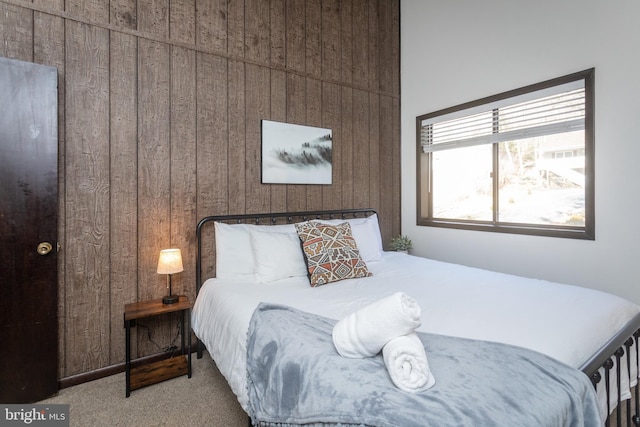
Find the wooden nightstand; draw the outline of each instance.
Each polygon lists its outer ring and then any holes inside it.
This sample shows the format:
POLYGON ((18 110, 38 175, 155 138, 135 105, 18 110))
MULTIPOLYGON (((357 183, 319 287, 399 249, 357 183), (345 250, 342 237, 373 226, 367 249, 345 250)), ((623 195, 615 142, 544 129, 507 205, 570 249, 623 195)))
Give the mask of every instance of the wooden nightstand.
POLYGON ((161 298, 147 301, 126 304, 124 311, 124 323, 126 330, 126 397, 130 396, 130 391, 149 385, 186 374, 191 378, 191 341, 190 312, 192 305, 186 296, 180 296, 179 301, 173 304, 163 304, 161 298), (137 319, 155 316, 173 312, 181 312, 181 354, 176 356, 132 368, 131 363, 130 329, 137 319), (185 333, 187 337, 187 344, 185 349, 185 333), (185 321, 188 327, 185 331, 185 321))

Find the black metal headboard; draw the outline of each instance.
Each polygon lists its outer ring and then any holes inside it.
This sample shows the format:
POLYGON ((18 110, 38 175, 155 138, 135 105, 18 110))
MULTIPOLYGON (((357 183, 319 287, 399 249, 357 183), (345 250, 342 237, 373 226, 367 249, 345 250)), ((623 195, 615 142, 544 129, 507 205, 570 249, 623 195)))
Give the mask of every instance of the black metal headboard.
POLYGON ((202 234, 204 227, 207 223, 219 222, 244 224, 271 225, 300 222, 315 219, 349 219, 361 217, 367 217, 377 213, 373 208, 362 208, 360 209, 326 210, 318 211, 267 213, 209 216, 202 218, 197 225, 196 233, 197 241, 196 268, 196 295, 198 294, 202 283, 202 234))

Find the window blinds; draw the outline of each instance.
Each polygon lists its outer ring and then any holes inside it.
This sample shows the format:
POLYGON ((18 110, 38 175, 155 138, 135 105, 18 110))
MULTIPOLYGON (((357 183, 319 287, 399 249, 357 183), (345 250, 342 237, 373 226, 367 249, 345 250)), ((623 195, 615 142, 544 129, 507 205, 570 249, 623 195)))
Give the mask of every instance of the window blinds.
POLYGON ((422 150, 426 153, 441 150, 502 142, 585 129, 585 95, 584 80, 571 83, 501 100, 449 114, 423 120, 420 128, 422 150))

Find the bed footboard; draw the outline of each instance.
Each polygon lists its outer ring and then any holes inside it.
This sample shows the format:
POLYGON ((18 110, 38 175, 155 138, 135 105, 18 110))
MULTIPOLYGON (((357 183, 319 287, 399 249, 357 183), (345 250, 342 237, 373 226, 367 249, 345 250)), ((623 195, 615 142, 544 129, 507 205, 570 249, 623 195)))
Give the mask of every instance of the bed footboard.
POLYGON ((637 315, 634 319, 605 345, 601 351, 584 364, 581 370, 588 375, 597 391, 605 393, 607 405, 606 410, 609 415, 604 422, 606 427, 613 425, 620 426, 640 426, 640 385, 637 380, 640 361, 639 349, 640 329, 640 315, 637 315), (623 399, 623 378, 628 382, 632 397, 628 399, 623 399), (612 407, 612 395, 614 408, 612 407))

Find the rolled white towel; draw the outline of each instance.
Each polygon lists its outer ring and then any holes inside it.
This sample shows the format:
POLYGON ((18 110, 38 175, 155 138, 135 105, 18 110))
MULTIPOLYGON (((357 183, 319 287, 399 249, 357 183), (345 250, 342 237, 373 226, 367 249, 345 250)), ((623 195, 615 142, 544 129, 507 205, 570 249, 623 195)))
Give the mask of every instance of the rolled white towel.
POLYGON ((402 292, 398 292, 376 301, 339 320, 334 327, 332 335, 334 344, 339 354, 344 357, 355 358, 371 357, 379 353, 384 345, 393 338, 413 332, 421 323, 420 319, 421 311, 419 306, 415 300, 402 292))
POLYGON ((388 372, 394 384, 402 390, 409 392, 420 392, 432 387, 435 383, 435 379, 430 370, 425 350, 421 341, 415 332, 395 338, 389 341, 382 349, 383 359, 388 372))

